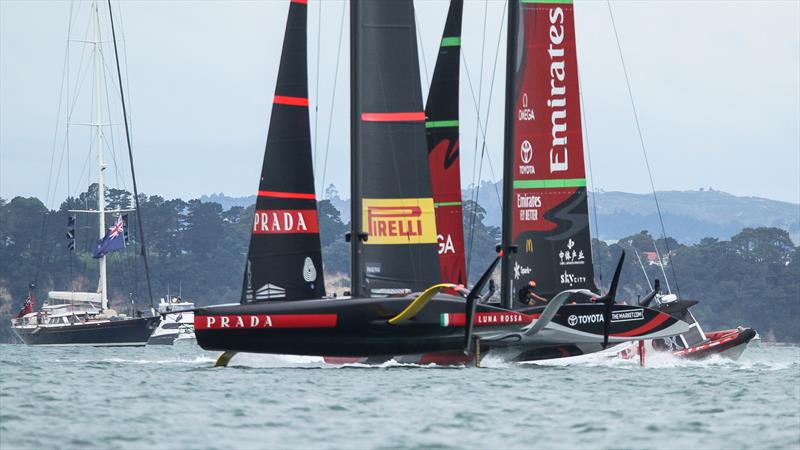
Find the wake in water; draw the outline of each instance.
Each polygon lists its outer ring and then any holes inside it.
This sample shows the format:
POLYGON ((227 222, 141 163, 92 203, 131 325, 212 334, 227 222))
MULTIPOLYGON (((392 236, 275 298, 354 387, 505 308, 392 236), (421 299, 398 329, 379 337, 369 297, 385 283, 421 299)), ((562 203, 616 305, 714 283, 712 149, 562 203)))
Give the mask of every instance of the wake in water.
MULTIPOLYGON (((203 351, 196 348, 159 347, 143 349, 134 355, 120 356, 119 352, 108 351, 77 358, 53 358, 54 363, 80 366, 86 364, 187 366, 212 369, 219 353, 203 351)), ((769 352, 757 351, 752 348, 747 350, 738 362, 717 355, 701 360, 687 360, 668 353, 652 352, 646 355, 645 369, 696 368, 726 368, 734 370, 783 370, 800 368, 800 347, 785 346, 780 350, 794 354, 792 359, 770 357, 769 352)), ((356 362, 331 363, 320 357, 287 355, 241 353, 235 356, 229 366, 235 368, 272 369, 294 368, 313 369, 391 369, 395 368, 454 369, 475 368, 474 362, 449 365, 408 363, 391 360, 375 364, 356 362)), ((616 356, 622 347, 616 346, 605 351, 579 356, 527 362, 513 362, 500 351, 488 352, 481 360, 481 367, 492 369, 535 367, 599 367, 623 370, 640 369, 638 357, 626 360, 616 356)), ((778 346, 767 346, 774 349, 778 346)))

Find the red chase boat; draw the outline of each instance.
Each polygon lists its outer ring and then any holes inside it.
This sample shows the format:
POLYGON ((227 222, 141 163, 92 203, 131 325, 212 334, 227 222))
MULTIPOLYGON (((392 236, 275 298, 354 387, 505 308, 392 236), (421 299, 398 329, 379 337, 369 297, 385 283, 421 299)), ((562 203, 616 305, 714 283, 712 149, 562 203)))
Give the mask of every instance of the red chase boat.
POLYGON ((676 336, 648 340, 644 340, 636 345, 629 345, 619 352, 619 356, 626 359, 634 358, 638 356, 644 360, 643 356, 653 352, 670 353, 677 357, 695 360, 707 358, 716 355, 735 360, 739 358, 753 339, 758 335, 754 329, 741 326, 737 328, 710 332, 705 332, 689 309, 699 301, 691 300, 680 300, 673 294, 661 295, 659 280, 655 280, 654 290, 640 301, 640 305, 647 306, 654 302, 658 305, 654 309, 664 312, 681 319, 691 325, 688 331, 676 336))

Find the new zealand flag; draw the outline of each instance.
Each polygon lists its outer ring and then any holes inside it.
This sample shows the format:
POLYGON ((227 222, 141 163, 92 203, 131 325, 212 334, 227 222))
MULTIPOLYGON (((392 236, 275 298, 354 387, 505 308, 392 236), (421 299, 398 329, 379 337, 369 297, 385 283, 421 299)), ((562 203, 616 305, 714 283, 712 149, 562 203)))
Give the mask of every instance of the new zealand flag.
POLYGON ((103 239, 99 240, 93 254, 93 258, 100 258, 112 251, 118 251, 125 248, 124 224, 121 216, 118 217, 115 223, 112 227, 108 228, 103 239))

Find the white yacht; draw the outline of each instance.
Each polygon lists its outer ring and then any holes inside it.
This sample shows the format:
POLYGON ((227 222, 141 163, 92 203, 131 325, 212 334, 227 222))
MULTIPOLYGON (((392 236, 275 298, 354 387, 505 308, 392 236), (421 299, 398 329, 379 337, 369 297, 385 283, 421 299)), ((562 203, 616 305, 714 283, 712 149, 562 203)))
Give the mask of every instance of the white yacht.
POLYGON ((153 333, 148 341, 148 345, 172 345, 177 342, 191 341, 195 339, 194 326, 194 303, 184 301, 179 297, 174 297, 170 299, 161 298, 158 307, 158 312, 163 318, 159 326, 153 333))

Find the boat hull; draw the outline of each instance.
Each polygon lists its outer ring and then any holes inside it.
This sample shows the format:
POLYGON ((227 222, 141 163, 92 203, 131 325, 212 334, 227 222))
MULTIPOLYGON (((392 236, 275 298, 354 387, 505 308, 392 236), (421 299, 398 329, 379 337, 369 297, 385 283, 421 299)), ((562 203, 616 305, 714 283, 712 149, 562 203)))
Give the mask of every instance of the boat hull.
POLYGON ((756 332, 751 328, 742 328, 708 333, 706 335, 709 339, 701 344, 678 351, 674 351, 673 355, 684 358, 696 360, 707 358, 714 355, 718 355, 730 359, 737 360, 742 354, 751 340, 756 336, 756 332))
MULTIPOLYGON (((716 355, 729 359, 738 360, 746 349, 748 345, 757 335, 756 331, 751 328, 739 328, 706 333, 707 340, 693 346, 676 350, 671 349, 665 341, 659 340, 644 340, 644 347, 646 356, 649 352, 664 353, 669 353, 676 357, 694 360, 701 360, 716 355)), ((631 359, 639 356, 639 343, 632 343, 617 354, 624 359, 631 359)))
POLYGON ((145 318, 133 318, 94 323, 77 324, 60 326, 22 327, 12 327, 13 332, 27 345, 48 346, 144 346, 159 323, 159 317, 147 317, 145 318))
MULTIPOLYGON (((405 297, 353 299, 324 299, 289 302, 273 302, 200 308, 195 311, 195 332, 199 346, 207 350, 340 357, 380 357, 462 351, 465 345, 465 303, 462 298, 439 293, 414 318, 397 325, 388 325, 387 320, 399 313, 414 300, 413 296, 405 297)), ((518 353, 541 347, 551 347, 563 344, 602 344, 604 328, 601 317, 605 307, 599 304, 564 305, 549 325, 538 334, 530 336, 524 333, 538 318, 540 311, 534 308, 512 311, 482 303, 477 308, 473 335, 480 338, 482 349, 516 348, 518 353)), ((611 320, 609 343, 679 334, 688 330, 688 324, 669 315, 645 308, 615 304, 614 313, 634 312, 635 320, 611 320)))

